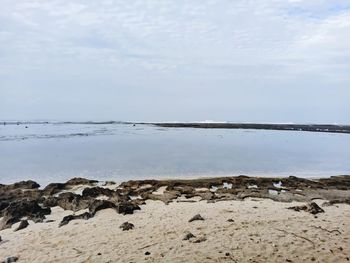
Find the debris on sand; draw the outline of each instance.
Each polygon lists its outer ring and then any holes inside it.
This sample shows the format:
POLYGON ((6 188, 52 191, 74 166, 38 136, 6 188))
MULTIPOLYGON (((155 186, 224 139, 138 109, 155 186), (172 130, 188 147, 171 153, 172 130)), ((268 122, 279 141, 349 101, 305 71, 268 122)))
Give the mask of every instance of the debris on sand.
POLYGON ((124 222, 120 227, 123 231, 126 231, 130 230, 134 228, 134 224, 128 222, 124 222))
POLYGON ((310 203, 305 205, 299 206, 290 207, 287 209, 291 209, 300 212, 298 211, 303 211, 308 212, 314 215, 320 213, 324 213, 325 211, 318 205, 314 202, 312 202, 310 203))
POLYGON ((188 222, 191 222, 199 220, 203 221, 205 219, 199 214, 197 214, 191 218, 188 222))
POLYGON ((183 240, 190 240, 191 238, 195 238, 195 234, 194 236, 191 232, 189 232, 184 236, 183 240))

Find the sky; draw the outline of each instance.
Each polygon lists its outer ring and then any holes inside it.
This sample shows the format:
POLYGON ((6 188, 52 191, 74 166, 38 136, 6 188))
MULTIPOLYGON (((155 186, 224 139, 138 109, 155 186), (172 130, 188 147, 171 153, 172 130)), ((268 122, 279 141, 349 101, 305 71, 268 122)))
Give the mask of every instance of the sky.
POLYGON ((251 122, 338 123, 350 124, 350 0, 344 0, 121 0, 0 0, 0 120, 59 120, 84 121, 89 120, 190 121, 211 120, 218 121, 251 122))

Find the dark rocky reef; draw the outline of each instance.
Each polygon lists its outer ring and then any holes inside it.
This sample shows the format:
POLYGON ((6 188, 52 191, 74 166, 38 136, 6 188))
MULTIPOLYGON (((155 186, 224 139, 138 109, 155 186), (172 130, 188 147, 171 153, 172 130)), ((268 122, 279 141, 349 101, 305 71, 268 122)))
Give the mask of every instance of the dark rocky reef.
MULTIPOLYGON (((270 124, 248 123, 147 123, 152 124, 157 126, 171 128, 191 128, 214 129, 253 129, 260 130, 258 129, 267 130, 277 130, 300 131, 320 132, 341 133, 350 133, 350 125, 343 125, 321 124, 270 124)), ((139 123, 142 124, 148 124, 146 123, 139 123)))
POLYGON ((68 224, 71 220, 80 219, 88 220, 101 210, 110 208, 121 214, 131 214, 148 200, 159 200, 166 204, 176 201, 194 201, 193 197, 210 202, 215 202, 227 200, 243 200, 250 197, 255 198, 268 198, 276 201, 287 202, 296 201, 308 203, 306 206, 293 208, 294 210, 311 211, 322 211, 311 202, 315 199, 322 199, 326 201, 324 205, 331 205, 341 203, 350 204, 350 176, 344 175, 312 180, 294 177, 271 178, 242 176, 232 177, 206 178, 190 180, 140 180, 124 182, 120 186, 109 183, 103 187, 97 185, 97 181, 80 178, 75 178, 64 183, 58 183, 50 184, 41 191, 37 183, 30 181, 21 182, 10 185, 0 185, 0 230, 11 227, 15 223, 25 220, 32 220, 36 222, 42 222, 51 211, 50 207, 59 206, 64 209, 75 212, 85 209, 89 211, 79 215, 74 214, 67 216, 61 221, 60 226, 68 224), (74 193, 74 187, 85 186, 81 194, 74 193))
POLYGON ((130 181, 123 183, 119 186, 119 190, 126 195, 135 196, 139 196, 144 200, 150 199, 153 200, 160 200, 165 203, 169 203, 181 196, 187 198, 198 197, 202 200, 214 202, 224 200, 242 200, 249 197, 262 198, 268 198, 276 201, 289 202, 293 201, 310 202, 315 199, 324 199, 329 201, 336 200, 339 202, 348 200, 350 196, 350 176, 345 175, 343 176, 336 176, 315 180, 309 180, 292 176, 288 177, 274 178, 240 176, 234 177, 229 177, 209 178, 189 180, 146 180, 130 181), (160 187, 166 187, 165 191, 161 194, 155 194, 160 187))

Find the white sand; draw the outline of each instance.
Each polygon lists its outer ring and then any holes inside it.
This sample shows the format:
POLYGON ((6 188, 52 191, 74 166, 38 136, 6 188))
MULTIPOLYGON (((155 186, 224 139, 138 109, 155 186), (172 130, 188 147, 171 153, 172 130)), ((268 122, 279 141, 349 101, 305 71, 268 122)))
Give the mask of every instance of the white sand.
POLYGON ((51 223, 30 224, 29 228, 16 232, 12 231, 18 224, 9 229, 0 231, 3 240, 0 244, 0 262, 10 256, 18 256, 20 262, 164 262, 326 262, 346 262, 350 254, 350 205, 325 206, 325 213, 319 214, 317 219, 307 212, 296 212, 285 208, 300 203, 281 203, 268 200, 255 199, 243 201, 225 201, 214 203, 199 202, 191 203, 173 203, 166 205, 157 201, 150 201, 133 215, 121 215, 110 209, 100 211, 93 219, 71 221, 68 225, 58 228, 58 224, 62 217, 73 212, 57 208, 53 208, 53 214, 46 218, 57 220, 51 223), (135 229, 123 232, 119 227, 125 221, 134 223, 135 229), (204 217, 206 221, 187 222, 191 217, 199 213, 204 217), (182 240, 188 230, 197 237, 188 241, 182 240), (198 239, 207 239, 200 243, 193 243, 198 239), (329 232, 324 229, 341 231, 329 232), (151 255, 145 256, 147 250, 151 255), (231 218, 235 222, 227 222, 231 218))

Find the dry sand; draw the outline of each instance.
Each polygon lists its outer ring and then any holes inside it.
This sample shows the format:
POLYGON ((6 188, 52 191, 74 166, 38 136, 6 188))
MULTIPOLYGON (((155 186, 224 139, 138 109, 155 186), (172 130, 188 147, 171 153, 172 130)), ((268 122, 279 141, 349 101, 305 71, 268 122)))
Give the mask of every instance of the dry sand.
POLYGON ((244 201, 224 201, 213 203, 201 202, 176 202, 166 205, 159 201, 147 201, 147 205, 143 205, 141 210, 132 215, 121 215, 111 209, 101 210, 93 219, 71 221, 68 225, 58 228, 61 217, 73 213, 57 207, 53 208, 53 213, 46 218, 55 222, 31 224, 27 228, 14 233, 18 223, 0 233, 3 240, 0 244, 0 261, 11 256, 17 256, 20 262, 165 262, 328 262, 350 262, 350 206, 343 204, 324 208, 326 213, 318 214, 316 218, 307 212, 297 212, 286 208, 300 203, 283 203, 265 199, 249 199, 244 201), (133 223, 136 228, 124 232, 118 226, 127 221, 133 223), (196 214, 201 214, 205 220, 190 222, 187 221, 196 214), (197 237, 189 240, 182 240, 188 231, 197 237))

